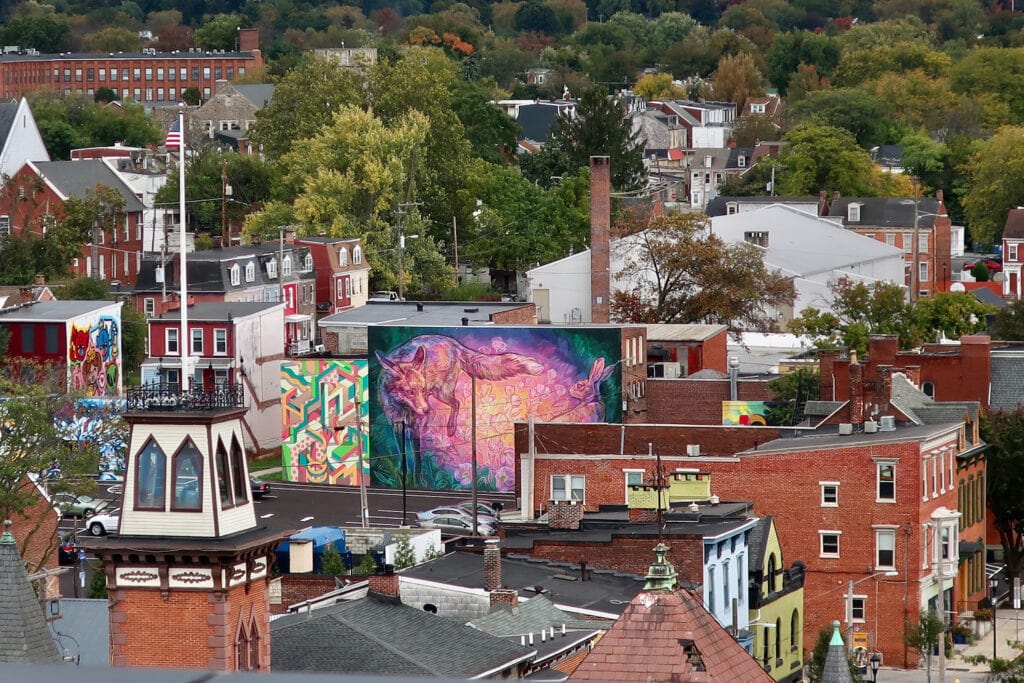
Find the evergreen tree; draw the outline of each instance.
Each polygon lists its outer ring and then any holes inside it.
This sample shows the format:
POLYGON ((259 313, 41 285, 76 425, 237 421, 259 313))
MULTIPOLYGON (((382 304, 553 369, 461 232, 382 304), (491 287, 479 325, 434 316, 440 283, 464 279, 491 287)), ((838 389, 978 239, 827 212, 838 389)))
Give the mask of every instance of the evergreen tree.
POLYGON ((410 542, 408 534, 403 534, 398 541, 394 563, 396 569, 401 569, 413 566, 416 564, 415 552, 410 542))
POLYGON ((340 553, 332 542, 324 551, 321 560, 321 574, 332 576, 338 576, 346 573, 346 569, 340 553))

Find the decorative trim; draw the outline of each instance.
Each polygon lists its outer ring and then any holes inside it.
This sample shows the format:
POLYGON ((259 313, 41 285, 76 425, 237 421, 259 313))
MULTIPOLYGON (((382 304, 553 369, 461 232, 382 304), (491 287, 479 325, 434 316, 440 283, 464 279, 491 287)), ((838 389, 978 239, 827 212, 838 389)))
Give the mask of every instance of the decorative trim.
POLYGON ((177 570, 171 570, 169 577, 169 586, 173 588, 204 588, 213 586, 213 581, 212 570, 204 568, 195 568, 197 569, 177 570))
POLYGON ((160 582, 158 572, 152 569, 142 568, 116 568, 115 579, 117 585, 128 584, 141 586, 146 585, 158 586, 160 582))

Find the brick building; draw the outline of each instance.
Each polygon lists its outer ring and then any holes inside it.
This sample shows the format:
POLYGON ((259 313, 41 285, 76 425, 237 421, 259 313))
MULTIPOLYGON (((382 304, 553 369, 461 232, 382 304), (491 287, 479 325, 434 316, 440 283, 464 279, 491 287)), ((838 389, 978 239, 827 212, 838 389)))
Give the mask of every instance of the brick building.
POLYGON ((161 53, 152 50, 141 53, 87 53, 41 54, 29 49, 0 55, 0 95, 5 99, 17 98, 43 87, 64 94, 78 93, 92 95, 102 88, 111 88, 123 100, 131 99, 149 106, 178 103, 183 90, 190 88, 198 90, 204 101, 210 99, 216 91, 217 81, 234 79, 265 65, 256 28, 239 29, 239 50, 234 52, 215 51, 207 52, 194 48, 188 51, 161 53))
POLYGON ((64 204, 71 196, 83 200, 95 195, 100 186, 111 189, 123 200, 123 206, 97 224, 88 242, 82 246, 81 255, 72 260, 68 271, 75 276, 90 276, 109 281, 130 284, 135 282, 142 259, 142 222, 144 207, 133 191, 102 160, 26 162, 12 178, 6 180, 0 196, 0 234, 33 234, 39 237, 64 217, 64 204))
POLYGON ((364 257, 360 238, 338 238, 317 236, 297 238, 294 243, 307 248, 313 259, 316 275, 317 319, 336 313, 365 305, 369 296, 369 281, 370 265, 364 257))

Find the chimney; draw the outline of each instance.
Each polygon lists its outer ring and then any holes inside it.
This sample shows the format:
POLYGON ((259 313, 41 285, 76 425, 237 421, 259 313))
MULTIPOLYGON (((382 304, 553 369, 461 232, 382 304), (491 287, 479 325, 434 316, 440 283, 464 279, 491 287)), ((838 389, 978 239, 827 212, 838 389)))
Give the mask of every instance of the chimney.
POLYGON ((42 286, 46 285, 46 278, 44 274, 36 274, 34 277, 34 281, 35 285, 42 286))
POLYGON ((259 40, 258 29, 254 28, 241 28, 238 30, 239 36, 239 51, 245 52, 259 50, 259 40))
POLYGON ((583 517, 584 510, 584 506, 575 500, 568 501, 560 500, 550 500, 548 514, 550 529, 570 529, 575 530, 580 528, 580 523, 583 517))
POLYGON ((400 577, 394 573, 394 566, 389 564, 380 571, 374 574, 369 577, 369 591, 376 594, 395 598, 400 598, 400 577))
POLYGON ((492 609, 498 606, 507 606, 514 609, 518 607, 518 591, 515 589, 508 589, 503 588, 490 591, 490 606, 492 609))
POLYGON ((887 409, 892 397, 892 366, 888 365, 880 365, 876 367, 879 380, 879 394, 876 399, 876 403, 886 407, 887 409))
POLYGON ((499 539, 488 539, 485 541, 484 554, 484 589, 489 592, 495 591, 501 587, 501 557, 499 543, 499 539))
POLYGON ((940 203, 944 201, 944 194, 942 189, 938 189, 937 191, 936 189, 935 197, 940 203))
POLYGON ((591 321, 595 323, 608 323, 610 319, 609 299, 610 295, 610 203, 611 199, 610 160, 608 156, 591 156, 590 161, 590 197, 591 220, 590 226, 591 258, 591 321))
POLYGON ((863 421, 864 394, 863 393, 863 366, 856 362, 855 357, 851 357, 849 369, 850 423, 857 424, 863 421))
POLYGON ((289 226, 284 229, 284 240, 286 244, 293 245, 295 238, 295 231, 294 227, 289 226))
POLYGON ((921 384, 921 365, 911 365, 905 367, 903 371, 908 380, 913 383, 915 387, 920 388, 921 384))

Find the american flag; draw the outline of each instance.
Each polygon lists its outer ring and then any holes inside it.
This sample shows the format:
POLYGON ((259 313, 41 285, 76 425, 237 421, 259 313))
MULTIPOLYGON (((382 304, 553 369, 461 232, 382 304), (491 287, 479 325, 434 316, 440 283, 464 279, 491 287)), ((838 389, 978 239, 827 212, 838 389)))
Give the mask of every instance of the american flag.
POLYGON ((181 135, 179 123, 179 119, 175 118, 167 134, 164 144, 165 148, 169 149, 174 148, 180 148, 181 144, 181 135))

